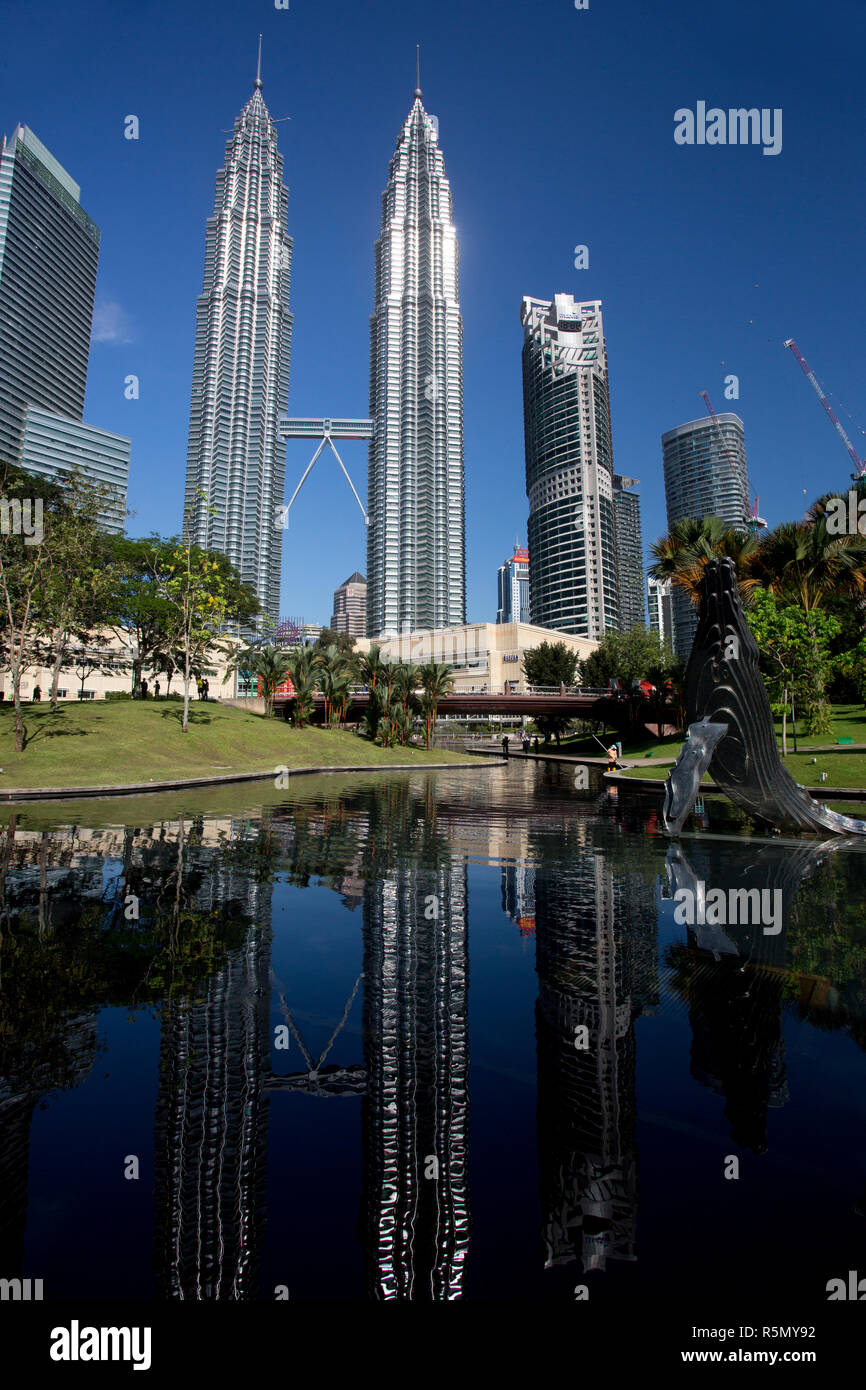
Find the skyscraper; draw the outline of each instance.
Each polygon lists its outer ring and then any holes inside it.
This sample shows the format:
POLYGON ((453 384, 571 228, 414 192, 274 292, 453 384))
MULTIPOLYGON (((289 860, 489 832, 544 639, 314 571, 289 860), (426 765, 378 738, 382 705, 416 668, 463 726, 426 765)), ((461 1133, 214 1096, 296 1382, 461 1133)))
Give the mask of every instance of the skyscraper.
MULTIPOLYGON (((698 419, 679 426, 663 434, 662 443, 668 528, 681 519, 713 515, 744 531, 749 525, 749 485, 743 423, 735 413, 725 412, 713 418, 698 419)), ((673 596, 674 651, 681 660, 687 661, 697 626, 697 611, 679 590, 673 596)))
POLYGON ((8 140, 0 136, 0 460, 20 463, 26 409, 29 404, 80 422, 83 415, 100 236, 98 228, 80 204, 81 189, 28 127, 19 125, 8 140))
POLYGON ((414 103, 400 133, 382 201, 382 229, 375 248, 375 305, 371 320, 371 372, 370 413, 377 427, 369 452, 368 494, 367 635, 372 637, 460 624, 466 621, 464 500, 462 323, 458 291, 458 253, 450 190, 438 141, 438 123, 425 112, 418 85, 414 103))
POLYGON ((512 557, 498 569, 498 593, 497 624, 516 622, 530 623, 529 594, 529 550, 516 545, 512 557))
POLYGON ((627 490, 638 485, 638 480, 613 474, 613 495, 615 522, 619 620, 620 631, 627 632, 645 624, 642 542, 639 495, 627 490))
POLYGON ((356 570, 334 593, 334 608, 330 626, 333 631, 343 633, 362 638, 366 636, 366 602, 367 586, 365 578, 356 570))
POLYGON ((217 173, 214 210, 207 222, 203 291, 198 297, 185 498, 188 534, 197 544, 223 552, 255 589, 263 608, 276 621, 279 615, 281 535, 278 513, 284 496, 285 448, 278 435, 278 416, 287 410, 292 319, 289 306, 292 241, 287 232, 288 198, 275 126, 263 101, 260 65, 253 94, 236 120, 233 135, 227 143, 224 167, 217 173))
POLYGON ((649 628, 658 633, 661 640, 673 647, 672 584, 670 579, 660 580, 648 575, 647 580, 647 596, 649 612, 649 628))
POLYGON ((527 493, 529 501, 530 606, 533 624, 594 639, 619 625, 611 437, 607 361, 600 301, 580 303, 567 294, 558 294, 550 301, 525 297, 522 304, 524 413, 527 493))

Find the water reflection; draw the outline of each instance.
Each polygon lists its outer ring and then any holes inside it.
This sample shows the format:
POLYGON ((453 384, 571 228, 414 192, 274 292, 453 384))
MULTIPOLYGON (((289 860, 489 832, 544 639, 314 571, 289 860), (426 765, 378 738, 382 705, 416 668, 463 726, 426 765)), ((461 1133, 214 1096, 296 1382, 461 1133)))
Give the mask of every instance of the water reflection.
MULTIPOLYGON (((553 769, 522 768, 492 783, 411 775, 241 815, 185 816, 148 826, 31 828, 13 815, 0 846, 0 1276, 27 1272, 27 1195, 32 1116, 45 1096, 85 1086, 97 1053, 97 1024, 103 1007, 152 1008, 160 1019, 154 1120, 153 1265, 160 1296, 180 1300, 247 1300, 274 1296, 263 1274, 271 1108, 316 1102, 358 1104, 358 1234, 364 1250, 363 1288, 335 1288, 335 1296, 438 1301, 464 1297, 473 1260, 470 1181, 470 1020, 497 1020, 502 1000, 470 993, 471 928, 496 915, 515 924, 530 949, 503 970, 531 971, 534 939, 537 1000, 515 1029, 514 1057, 533 1057, 537 1083, 537 1185, 540 1198, 539 1270, 571 1265, 581 1274, 660 1258, 657 1250, 639 1249, 639 1065, 662 1094, 666 1079, 651 1054, 656 1017, 679 998, 689 1027, 675 1036, 694 1082, 722 1098, 730 1142, 758 1154, 771 1145, 768 1114, 792 1100, 783 1029, 786 1010, 804 1024, 865 1042, 862 856, 839 848, 695 836, 672 845, 656 833, 658 809, 610 804, 605 794, 578 798, 553 769), (328 891, 358 922, 361 970, 330 967, 346 983, 324 1047, 309 1045, 303 1003, 274 971, 276 887, 328 891), (659 952, 659 925, 675 892, 704 885, 781 893, 782 930, 769 936, 756 923, 698 922, 680 927, 659 952), (293 1064, 274 1045, 274 1024, 285 1024, 293 1039, 293 1064), (497 871, 493 895, 472 874, 489 865, 497 871)), ((487 1070, 473 1070, 472 1096, 487 1097, 487 1070)), ((529 1210, 516 1210, 508 1221, 529 1222, 529 1210)), ((306 1109, 294 1130, 303 1144, 306 1109)))

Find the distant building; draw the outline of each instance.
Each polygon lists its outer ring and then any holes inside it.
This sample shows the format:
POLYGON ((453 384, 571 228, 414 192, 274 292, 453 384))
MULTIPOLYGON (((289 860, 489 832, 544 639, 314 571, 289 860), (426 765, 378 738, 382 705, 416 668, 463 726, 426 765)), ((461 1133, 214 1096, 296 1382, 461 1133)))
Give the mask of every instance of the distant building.
POLYGON ((0 137, 0 409, 0 459, 19 464, 26 407, 30 404, 80 420, 83 415, 100 236, 99 229, 80 205, 80 187, 28 127, 19 125, 9 140, 0 137))
POLYGON ((529 591, 529 550, 516 545, 513 556, 498 569, 498 602, 496 623, 501 624, 516 621, 528 624, 530 616, 529 591))
MULTIPOLYGON (((431 661, 449 665, 452 669, 455 692, 463 693, 521 693, 528 689, 523 667, 523 655, 546 642, 562 642, 583 660, 598 648, 597 642, 528 624, 513 622, 501 624, 484 623, 417 631, 390 638, 376 638, 382 652, 394 661, 410 661, 421 666, 431 661)), ((370 642, 356 643, 356 650, 366 650, 370 642)))
POLYGON ((582 302, 567 294, 557 294, 552 301, 525 297, 522 303, 524 420, 527 494, 529 502, 530 603, 532 624, 595 640, 619 623, 608 372, 600 300, 582 302))
POLYGON ((111 484, 118 493, 117 506, 102 516, 108 530, 124 530, 131 441, 82 422, 101 232, 80 204, 80 187, 28 127, 19 125, 8 140, 0 136, 0 458, 48 479, 77 467, 91 481, 111 484))
POLYGON ((638 485, 639 480, 613 474, 613 492, 618 590, 619 630, 625 633, 645 624, 642 539, 639 494, 627 490, 638 485))
POLYGON ((100 521, 107 531, 122 534, 125 526, 131 443, 129 439, 84 423, 31 406, 26 409, 20 461, 22 467, 31 473, 50 479, 67 475, 76 467, 93 483, 109 486, 114 490, 116 502, 100 514, 100 521))
POLYGON ((366 607, 367 585, 364 576, 356 571, 334 591, 334 606, 330 626, 333 631, 345 633, 362 638, 366 636, 366 607))
POLYGON ((647 594, 649 613, 649 626, 651 630, 658 632, 661 640, 673 647, 673 612, 672 585, 670 580, 660 580, 647 576, 647 594))
MULTIPOLYGON (((725 411, 714 418, 707 417, 683 424, 663 434, 662 439, 667 518, 668 527, 685 518, 699 519, 709 515, 719 516, 730 525, 745 530, 749 524, 749 484, 743 422, 735 413, 725 411)), ((680 591, 673 594, 673 646, 678 657, 684 661, 688 659, 697 626, 697 610, 680 591)))

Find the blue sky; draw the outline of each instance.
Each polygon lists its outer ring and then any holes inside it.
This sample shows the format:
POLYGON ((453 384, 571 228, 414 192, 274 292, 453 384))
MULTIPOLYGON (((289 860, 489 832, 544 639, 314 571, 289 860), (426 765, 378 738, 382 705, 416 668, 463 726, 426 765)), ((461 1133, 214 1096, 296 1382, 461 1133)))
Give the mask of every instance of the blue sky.
MULTIPOLYGON (((103 231, 85 419, 132 437, 131 534, 177 531, 181 522, 196 296, 201 288, 205 227, 228 130, 253 89, 257 35, 263 33, 264 98, 279 124, 294 242, 291 413, 366 415, 373 253, 389 160, 412 99, 416 41, 422 44, 424 104, 438 119, 460 242, 465 351, 468 614, 472 621, 495 618, 497 567, 526 532, 519 315, 521 297, 563 291, 603 300, 609 358, 615 467, 640 480, 645 545, 665 530, 660 434, 705 412, 698 392, 743 416, 752 481, 769 524, 800 514, 813 495, 848 482, 850 461, 783 339, 794 337, 829 392, 861 456, 866 452, 863 254, 863 54, 866 50, 866 9, 861 0, 730 0, 726 5, 666 5, 657 0, 592 0, 586 12, 567 0, 424 0, 293 0, 287 12, 270 2, 21 4, 5 11, 0 62, 0 126, 28 123, 81 185, 83 205, 103 231), (674 111, 703 101, 721 107, 783 108, 783 150, 771 158, 756 147, 681 147, 674 143, 674 111), (740 379, 740 402, 724 401, 724 377, 731 371, 740 379), (141 378, 140 400, 123 399, 126 374, 141 378), (141 120, 138 142, 122 138, 128 113, 141 120), (589 246, 589 269, 574 270, 575 245, 589 246)), ((324 455, 296 503, 284 542, 282 613, 327 623, 334 587, 366 562, 363 520, 333 457, 324 455)), ((288 496, 312 453, 306 442, 293 442, 287 452, 288 496)), ((367 451, 350 443, 343 456, 363 498, 367 451)))

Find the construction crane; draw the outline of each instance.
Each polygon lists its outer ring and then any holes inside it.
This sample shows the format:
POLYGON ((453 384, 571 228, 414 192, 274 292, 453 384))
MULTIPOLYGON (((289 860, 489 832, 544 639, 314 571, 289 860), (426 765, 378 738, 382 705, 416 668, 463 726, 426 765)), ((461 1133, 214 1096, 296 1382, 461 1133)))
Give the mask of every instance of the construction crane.
MULTIPOLYGON (((711 403, 707 392, 703 391, 700 394, 705 403, 706 407, 718 430, 722 445, 735 477, 739 474, 739 467, 731 452, 720 420, 711 403)), ((754 504, 750 503, 747 483, 744 489, 744 502, 750 530, 755 531, 766 527, 766 523, 759 515, 758 510, 759 498, 756 494, 754 504)))
POLYGON ((791 350, 814 389, 819 398, 824 409, 832 422, 857 470, 852 479, 856 482, 866 471, 866 463, 860 460, 846 432, 827 398, 823 388, 793 339, 785 340, 783 345, 791 350))

